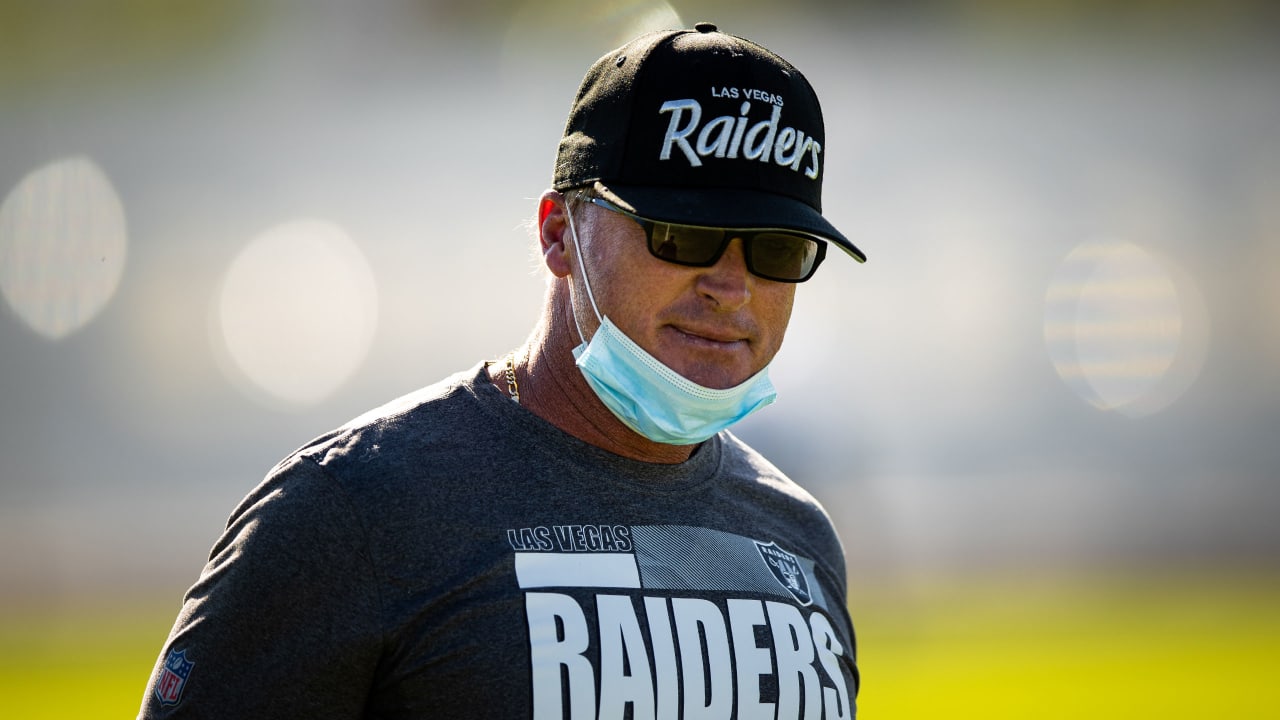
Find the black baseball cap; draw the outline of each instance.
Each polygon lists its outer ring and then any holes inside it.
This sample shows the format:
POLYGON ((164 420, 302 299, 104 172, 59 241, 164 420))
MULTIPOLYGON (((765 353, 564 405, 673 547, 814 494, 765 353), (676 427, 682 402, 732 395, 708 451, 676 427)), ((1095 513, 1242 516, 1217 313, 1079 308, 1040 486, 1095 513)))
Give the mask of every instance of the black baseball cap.
POLYGON ((657 221, 730 228, 774 228, 798 230, 832 241, 861 263, 867 256, 821 215, 821 188, 825 159, 825 133, 819 100, 806 78, 787 61, 752 41, 719 32, 714 24, 700 23, 693 29, 648 33, 603 56, 587 71, 569 115, 556 160, 553 188, 562 191, 586 186, 628 212, 657 221))

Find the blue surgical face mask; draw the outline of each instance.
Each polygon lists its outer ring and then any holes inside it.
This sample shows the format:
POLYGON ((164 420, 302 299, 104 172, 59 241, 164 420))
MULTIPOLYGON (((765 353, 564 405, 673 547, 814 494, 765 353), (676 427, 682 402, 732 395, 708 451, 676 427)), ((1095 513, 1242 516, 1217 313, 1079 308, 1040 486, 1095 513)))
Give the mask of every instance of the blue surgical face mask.
MULTIPOLYGON (((776 393, 768 377, 767 367, 737 386, 726 389, 707 388, 687 379, 649 354, 598 311, 587 276, 571 213, 566 210, 570 231, 589 300, 600 325, 589 342, 580 343, 573 351, 576 363, 590 386, 605 406, 629 428, 655 442, 679 445, 699 443, 776 400, 776 393)), ((585 340, 579 325, 578 335, 585 340)))

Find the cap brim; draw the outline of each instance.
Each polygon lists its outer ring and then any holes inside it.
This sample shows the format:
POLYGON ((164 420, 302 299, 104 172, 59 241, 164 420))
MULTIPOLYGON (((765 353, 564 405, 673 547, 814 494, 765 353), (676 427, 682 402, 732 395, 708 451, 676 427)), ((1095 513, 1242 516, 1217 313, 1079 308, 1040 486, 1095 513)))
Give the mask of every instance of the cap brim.
POLYGON ((600 182, 594 182, 593 191, 623 209, 645 218, 665 222, 728 228, 763 228, 790 229, 812 234, 835 244, 860 263, 866 261, 866 255, 819 213, 806 203, 773 193, 743 189, 648 187, 611 184, 607 186, 600 182))

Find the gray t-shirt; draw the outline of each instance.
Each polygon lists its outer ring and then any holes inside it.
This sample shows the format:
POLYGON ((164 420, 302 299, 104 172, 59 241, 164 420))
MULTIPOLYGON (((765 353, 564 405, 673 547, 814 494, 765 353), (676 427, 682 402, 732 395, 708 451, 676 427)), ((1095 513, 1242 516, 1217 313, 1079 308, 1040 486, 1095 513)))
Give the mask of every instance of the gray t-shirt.
POLYGON ((481 366, 395 401, 311 442, 282 461, 235 510, 197 583, 190 589, 146 691, 140 717, 279 718, 851 718, 858 686, 842 549, 821 505, 727 431, 706 442, 682 465, 633 462, 579 441, 514 404, 489 383, 481 366))

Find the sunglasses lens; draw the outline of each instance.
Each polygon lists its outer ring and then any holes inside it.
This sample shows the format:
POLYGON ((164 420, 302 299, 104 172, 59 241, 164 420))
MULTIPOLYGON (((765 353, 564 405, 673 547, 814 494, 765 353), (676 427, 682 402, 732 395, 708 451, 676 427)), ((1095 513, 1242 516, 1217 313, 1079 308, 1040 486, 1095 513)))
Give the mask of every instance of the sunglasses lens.
POLYGON ((709 265, 717 259, 726 233, 720 230, 655 223, 650 234, 650 249, 655 256, 675 263, 689 265, 709 265))
POLYGON ((782 233, 766 233, 758 233, 753 237, 750 250, 750 257, 754 272, 769 278, 786 281, 797 281, 805 279, 810 275, 819 259, 820 243, 810 238, 782 233))
POLYGON ((679 225, 653 221, 627 213, 604 201, 592 198, 591 202, 631 218, 643 228, 648 238, 649 248, 654 256, 672 263, 690 266, 709 267, 718 261, 730 239, 741 236, 747 244, 746 259, 749 271, 761 277, 782 282, 802 282, 810 277, 825 255, 825 244, 813 238, 784 232, 749 230, 736 231, 719 228, 679 225))

